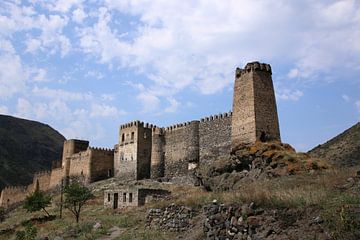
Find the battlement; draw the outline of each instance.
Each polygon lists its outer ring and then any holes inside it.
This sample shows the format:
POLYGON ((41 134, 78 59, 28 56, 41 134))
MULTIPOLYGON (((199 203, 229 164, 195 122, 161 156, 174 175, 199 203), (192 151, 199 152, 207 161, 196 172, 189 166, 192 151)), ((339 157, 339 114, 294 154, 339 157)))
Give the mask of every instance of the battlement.
POLYGON ((199 122, 195 120, 194 121, 190 121, 177 124, 171 125, 173 126, 169 126, 165 128, 164 127, 165 131, 171 131, 169 132, 181 129, 187 126, 191 125, 192 122, 199 122))
POLYGON ((95 147, 89 147, 88 149, 92 151, 96 151, 103 152, 113 153, 114 151, 114 149, 107 148, 95 147))
POLYGON ((215 115, 213 115, 203 118, 201 118, 200 122, 206 122, 215 120, 220 119, 228 118, 232 116, 232 112, 230 111, 228 112, 215 115))
POLYGON ((34 177, 39 177, 47 175, 51 175, 51 171, 45 170, 46 171, 41 171, 34 173, 34 177))
POLYGON ((138 120, 137 120, 135 121, 134 121, 120 125, 120 129, 130 128, 131 127, 135 126, 147 128, 151 128, 151 129, 157 126, 154 125, 149 123, 145 123, 138 120))
POLYGON ((244 69, 238 68, 236 68, 236 74, 235 72, 236 78, 238 78, 243 74, 254 71, 258 71, 269 72, 271 75, 272 73, 272 72, 270 64, 255 62, 249 62, 251 63, 247 63, 244 69))
POLYGON ((27 192, 27 188, 29 187, 25 186, 7 186, 1 191, 4 192, 18 192, 22 191, 23 192, 27 192))

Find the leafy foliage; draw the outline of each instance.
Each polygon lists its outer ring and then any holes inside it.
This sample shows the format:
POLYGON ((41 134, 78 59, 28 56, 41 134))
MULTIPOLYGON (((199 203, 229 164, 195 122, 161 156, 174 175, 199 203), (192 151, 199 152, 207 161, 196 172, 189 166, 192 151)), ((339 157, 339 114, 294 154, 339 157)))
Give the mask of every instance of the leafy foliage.
POLYGON ((51 197, 46 195, 44 192, 37 190, 36 191, 26 197, 24 205, 23 208, 30 212, 34 212, 42 210, 49 216, 50 216, 48 212, 46 211, 46 207, 48 207, 50 205, 51 201, 51 197))
POLYGON ((16 240, 35 240, 37 236, 37 231, 36 226, 35 228, 32 224, 28 224, 25 226, 25 230, 16 232, 16 240))
POLYGON ((94 196, 88 188, 76 182, 72 183, 66 187, 64 192, 65 194, 65 207, 71 211, 75 217, 78 224, 80 216, 81 209, 86 202, 94 197, 94 196))

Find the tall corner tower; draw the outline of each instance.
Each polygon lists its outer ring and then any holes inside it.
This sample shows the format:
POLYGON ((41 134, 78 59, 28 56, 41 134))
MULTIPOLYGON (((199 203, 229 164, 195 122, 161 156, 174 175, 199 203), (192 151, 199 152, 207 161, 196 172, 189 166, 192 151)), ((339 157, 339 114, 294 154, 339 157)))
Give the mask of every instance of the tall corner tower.
POLYGON ((276 102, 272 78, 271 65, 257 62, 250 62, 252 63, 247 63, 244 69, 237 68, 236 72, 234 88, 233 103, 232 128, 232 135, 231 137, 232 149, 236 149, 239 145, 248 145, 260 141, 281 140, 280 135, 279 125, 276 102))

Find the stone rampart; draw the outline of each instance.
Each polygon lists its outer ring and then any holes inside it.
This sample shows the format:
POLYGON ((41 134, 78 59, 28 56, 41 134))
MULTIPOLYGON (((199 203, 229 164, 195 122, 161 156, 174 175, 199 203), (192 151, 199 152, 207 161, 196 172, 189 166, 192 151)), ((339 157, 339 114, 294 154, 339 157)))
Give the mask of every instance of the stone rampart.
POLYGON ((21 202, 24 201, 28 192, 28 190, 26 186, 10 186, 5 188, 4 188, 1 193, 0 200, 0 206, 5 207, 10 207, 10 206, 21 202))
POLYGON ((199 127, 199 144, 200 164, 206 164, 209 160, 213 160, 217 157, 227 155, 229 155, 231 150, 231 126, 232 112, 231 112, 221 114, 207 117, 201 119, 199 127))
POLYGON ((193 121, 183 124, 179 124, 166 128, 165 133, 165 177, 172 178, 172 177, 184 175, 188 173, 189 163, 197 164, 199 160, 199 121, 193 121))
POLYGON ((39 184, 39 190, 44 191, 50 190, 49 189, 51 175, 51 171, 41 171, 43 172, 38 172, 34 174, 33 178, 33 182, 28 187, 28 191, 32 191, 31 192, 36 190, 37 184, 39 184))
POLYGON ((90 182, 92 182, 105 179, 113 176, 114 168, 113 164, 114 158, 114 150, 112 149, 96 148, 91 148, 93 147, 89 148, 91 152, 90 175, 90 182))

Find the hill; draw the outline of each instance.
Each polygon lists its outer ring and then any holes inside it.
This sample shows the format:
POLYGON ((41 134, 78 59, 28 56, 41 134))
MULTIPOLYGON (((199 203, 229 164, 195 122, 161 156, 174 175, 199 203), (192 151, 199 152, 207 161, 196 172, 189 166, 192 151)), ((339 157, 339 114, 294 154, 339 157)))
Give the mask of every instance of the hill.
POLYGON ((32 180, 32 176, 36 171, 47 170, 51 169, 51 161, 61 159, 63 143, 65 139, 61 134, 49 126, 39 122, 22 119, 4 115, 0 115, 0 189, 8 185, 24 185, 29 184, 32 180))
POLYGON ((360 164, 360 122, 353 126, 337 136, 325 143, 320 145, 309 151, 309 155, 310 154, 315 157, 323 158, 329 160, 333 164, 337 166, 346 167, 355 166, 360 164))

